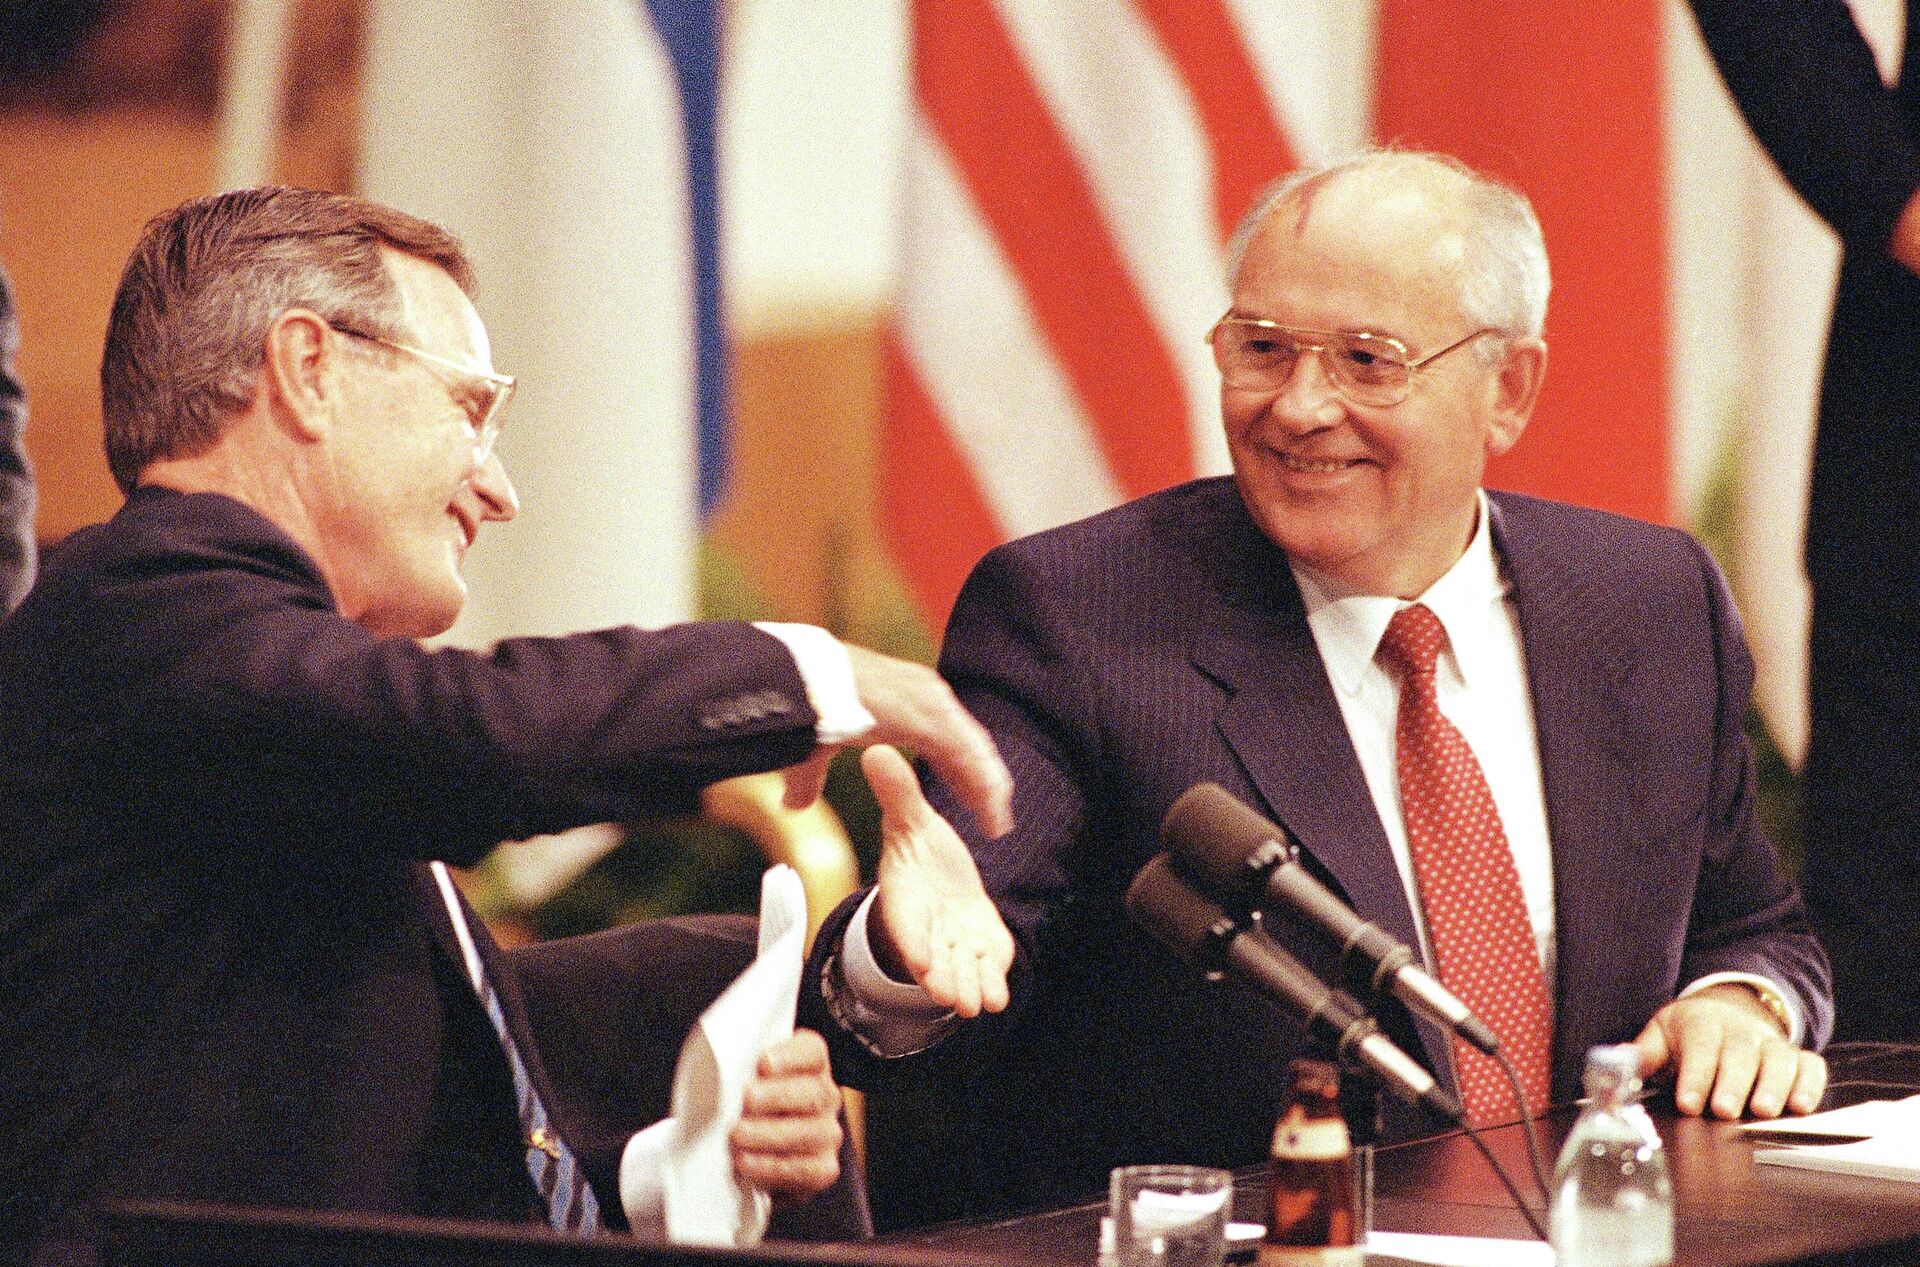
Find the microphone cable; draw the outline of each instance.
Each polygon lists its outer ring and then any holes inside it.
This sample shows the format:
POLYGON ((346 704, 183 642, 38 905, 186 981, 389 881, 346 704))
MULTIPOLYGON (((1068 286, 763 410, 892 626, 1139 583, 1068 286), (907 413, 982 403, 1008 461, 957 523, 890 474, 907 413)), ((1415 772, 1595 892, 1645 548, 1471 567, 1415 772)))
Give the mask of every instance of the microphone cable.
POLYGON ((1544 1204, 1551 1206, 1551 1192, 1535 1125, 1534 1116, 1515 1069, 1503 1048, 1496 1048, 1493 1055, 1514 1095, 1522 1116, 1522 1125, 1531 1170, 1544 1204))
POLYGON ((1550 1240, 1547 1231, 1533 1211, 1523 1198, 1506 1169, 1496 1157, 1482 1138, 1479 1129, 1467 1124, 1464 1128, 1465 1133, 1498 1177, 1512 1201, 1536 1236, 1543 1242, 1550 1240))

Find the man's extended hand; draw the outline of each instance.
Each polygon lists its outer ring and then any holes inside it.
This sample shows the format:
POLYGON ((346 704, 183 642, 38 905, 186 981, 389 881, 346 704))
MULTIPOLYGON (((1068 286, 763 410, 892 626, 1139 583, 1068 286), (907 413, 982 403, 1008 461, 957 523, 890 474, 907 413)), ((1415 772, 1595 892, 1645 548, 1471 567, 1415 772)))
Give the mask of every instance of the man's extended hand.
POLYGON ((1792 1046, 1749 987, 1728 982, 1670 1002, 1657 1013, 1633 1043, 1640 1051, 1641 1077, 1672 1067, 1675 1105, 1682 1113, 1734 1119, 1748 1112, 1758 1118, 1774 1118, 1787 1108, 1796 1113, 1810 1113, 1818 1106, 1827 1084, 1827 1067, 1821 1055, 1792 1046))
POLYGON ((742 1116, 729 1136, 735 1171, 739 1178, 768 1192, 777 1202, 788 1203, 812 1198, 830 1186, 839 1175, 838 1153, 843 1135, 837 1117, 841 1095, 831 1076, 826 1045, 819 1035, 803 1028, 764 1051, 745 1092, 742 1116))
MULTIPOLYGON (((989 734, 959 702, 949 686, 931 668, 847 644, 858 699, 874 717, 877 724, 862 742, 902 744, 920 755, 973 813, 983 831, 996 838, 1011 829, 1012 780, 989 734)), ((821 748, 807 761, 788 769, 785 802, 789 808, 801 808, 819 797, 834 748, 821 748)))
POLYGON ((885 745, 867 749, 861 765, 882 811, 882 844, 877 876, 878 895, 868 933, 883 967, 901 967, 939 1003, 966 1017, 1003 1010, 1009 1001, 1007 974, 1013 958, 1013 940, 991 898, 986 894, 970 852, 948 823, 925 800, 914 772, 898 751, 885 745))

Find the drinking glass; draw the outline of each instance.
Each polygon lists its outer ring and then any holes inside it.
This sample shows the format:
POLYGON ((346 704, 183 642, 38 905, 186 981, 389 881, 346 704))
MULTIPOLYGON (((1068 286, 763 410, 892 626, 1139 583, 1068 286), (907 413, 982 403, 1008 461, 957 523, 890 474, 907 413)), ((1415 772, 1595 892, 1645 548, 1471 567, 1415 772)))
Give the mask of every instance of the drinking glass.
POLYGON ((1225 1251, 1225 1230, 1231 1204, 1232 1178, 1227 1170, 1183 1165, 1135 1165, 1113 1169, 1110 1180, 1110 1211, 1115 1237, 1115 1257, 1119 1267, 1221 1267, 1225 1251))

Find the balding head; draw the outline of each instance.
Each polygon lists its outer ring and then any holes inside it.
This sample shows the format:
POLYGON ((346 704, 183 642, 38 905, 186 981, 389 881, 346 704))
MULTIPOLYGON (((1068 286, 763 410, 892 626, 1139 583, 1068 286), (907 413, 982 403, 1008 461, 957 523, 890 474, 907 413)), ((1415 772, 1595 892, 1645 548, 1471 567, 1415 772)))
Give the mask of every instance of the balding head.
POLYGON ((1310 218, 1347 217, 1357 229, 1384 214, 1401 227, 1425 222, 1434 266, 1450 268, 1460 310, 1469 321, 1518 338, 1542 334, 1551 281, 1541 227, 1525 195, 1442 154, 1376 148, 1335 162, 1290 172, 1269 187, 1237 225, 1227 247, 1227 280, 1230 291, 1236 283, 1254 238, 1267 229, 1303 232, 1310 218))
POLYGON ((1213 335, 1222 374, 1222 414, 1237 481, 1252 518, 1293 560, 1354 593, 1415 598, 1459 559, 1477 522, 1478 490, 1487 460, 1510 449, 1525 427, 1544 374, 1547 348, 1539 336, 1547 278, 1538 229, 1523 199, 1446 158, 1378 151, 1330 168, 1296 175, 1263 200, 1236 235, 1231 307, 1213 335))

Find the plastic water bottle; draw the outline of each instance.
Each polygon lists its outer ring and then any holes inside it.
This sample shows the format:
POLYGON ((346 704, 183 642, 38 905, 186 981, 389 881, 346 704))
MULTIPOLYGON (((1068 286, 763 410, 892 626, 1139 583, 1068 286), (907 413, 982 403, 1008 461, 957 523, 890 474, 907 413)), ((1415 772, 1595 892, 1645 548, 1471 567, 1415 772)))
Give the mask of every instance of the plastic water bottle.
POLYGON ((1637 1050, 1630 1045, 1594 1047, 1589 1053, 1583 1082, 1589 1101, 1569 1136, 1557 1162, 1549 1222, 1557 1267, 1663 1267, 1674 1258, 1674 1200, 1662 1143, 1645 1110, 1632 1100, 1639 1087, 1637 1050))

